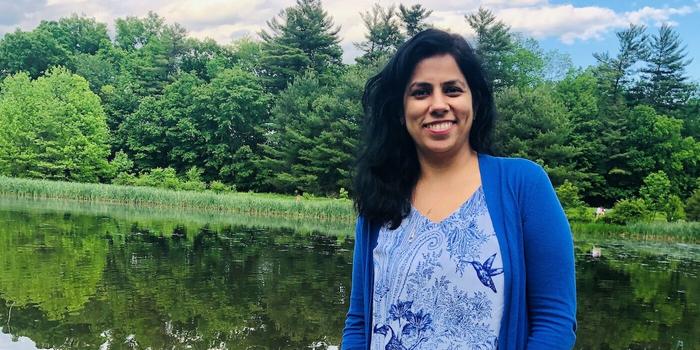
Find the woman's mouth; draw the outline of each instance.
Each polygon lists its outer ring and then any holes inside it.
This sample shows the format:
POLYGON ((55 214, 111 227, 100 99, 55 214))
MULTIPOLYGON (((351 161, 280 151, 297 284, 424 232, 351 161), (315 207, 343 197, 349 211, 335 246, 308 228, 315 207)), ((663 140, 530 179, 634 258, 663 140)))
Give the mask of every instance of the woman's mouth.
POLYGON ((437 122, 433 122, 429 123, 423 125, 423 127, 433 132, 441 132, 449 130, 455 123, 454 121, 441 121, 437 122))

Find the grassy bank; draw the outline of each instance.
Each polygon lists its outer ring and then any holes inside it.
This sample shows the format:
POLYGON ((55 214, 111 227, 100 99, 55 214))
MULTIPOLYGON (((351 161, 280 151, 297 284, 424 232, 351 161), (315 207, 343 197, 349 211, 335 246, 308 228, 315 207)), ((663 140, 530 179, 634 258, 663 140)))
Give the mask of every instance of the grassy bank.
POLYGON ((274 194, 238 193, 218 194, 211 192, 176 191, 156 188, 84 183, 76 183, 56 181, 10 178, 0 176, 0 195, 19 198, 76 200, 90 202, 115 203, 150 207, 193 208, 268 217, 280 217, 296 219, 329 220, 352 222, 355 218, 351 201, 326 198, 299 198, 274 194))
POLYGON ((572 222, 571 227, 575 239, 617 239, 641 241, 657 241, 691 243, 700 243, 700 222, 642 222, 625 225, 617 225, 601 223, 584 223, 572 222))

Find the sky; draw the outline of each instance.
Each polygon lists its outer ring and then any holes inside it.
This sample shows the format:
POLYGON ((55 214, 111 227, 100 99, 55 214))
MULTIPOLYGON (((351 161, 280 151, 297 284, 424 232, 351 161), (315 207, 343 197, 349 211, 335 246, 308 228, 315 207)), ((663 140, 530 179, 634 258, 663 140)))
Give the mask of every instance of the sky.
MULTIPOLYGON (((365 29, 360 18, 360 12, 367 11, 375 2, 385 6, 402 3, 409 6, 418 3, 434 11, 427 21, 434 26, 464 35, 468 40, 474 36, 464 19, 465 15, 473 12, 481 6, 491 9, 499 19, 511 26, 512 30, 537 39, 545 50, 557 50, 570 56, 574 65, 584 67, 595 63, 592 53, 609 51, 612 55, 618 50, 615 32, 626 28, 630 23, 647 25, 649 34, 655 34, 662 22, 674 26, 687 48, 688 57, 694 59, 686 71, 693 81, 700 82, 700 0, 633 0, 629 1, 609 0, 585 0, 569 1, 547 0, 413 0, 394 1, 382 0, 322 0, 323 6, 340 29, 345 62, 351 62, 360 53, 353 43, 363 40, 365 29)), ((176 22, 184 26, 192 37, 214 39, 223 45, 243 37, 257 38, 258 32, 266 27, 266 22, 278 14, 280 10, 294 5, 295 0, 54 0, 0 0, 0 35, 18 29, 31 30, 42 20, 53 20, 73 14, 84 15, 108 24, 111 29, 115 19, 130 16, 143 17, 150 11, 154 11, 171 23, 176 22)))

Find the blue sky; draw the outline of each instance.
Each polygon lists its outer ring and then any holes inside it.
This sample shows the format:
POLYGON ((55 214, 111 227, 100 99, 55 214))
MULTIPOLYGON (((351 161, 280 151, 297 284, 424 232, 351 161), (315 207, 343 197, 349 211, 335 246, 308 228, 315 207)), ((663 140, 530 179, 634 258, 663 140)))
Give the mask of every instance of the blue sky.
MULTIPOLYGON (((419 3, 434 11, 429 20, 434 26, 462 34, 469 38, 473 35, 464 20, 464 15, 472 12, 482 6, 492 9, 498 18, 510 25, 513 30, 538 39, 544 49, 556 49, 571 56, 573 63, 578 66, 586 66, 594 63, 593 53, 607 51, 613 54, 618 50, 615 32, 625 28, 632 22, 647 25, 649 33, 655 33, 662 22, 671 23, 686 45, 689 56, 695 59, 687 69, 692 80, 700 82, 700 4, 700 0, 625 1, 580 0, 576 1, 540 0, 403 0, 404 5, 419 3)), ((256 37, 259 30, 265 28, 265 23, 285 7, 292 6, 296 0, 44 0, 0 0, 0 35, 16 29, 31 30, 43 19, 55 19, 75 13, 93 17, 112 26, 115 18, 146 15, 148 11, 154 11, 170 22, 178 22, 189 30, 190 35, 200 38, 211 37, 224 45, 244 36, 256 37)), ((363 40, 364 30, 359 13, 368 9, 377 2, 384 6, 400 3, 398 1, 378 0, 322 0, 324 7, 341 29, 340 34, 346 62, 351 62, 358 52, 352 43, 363 40)))

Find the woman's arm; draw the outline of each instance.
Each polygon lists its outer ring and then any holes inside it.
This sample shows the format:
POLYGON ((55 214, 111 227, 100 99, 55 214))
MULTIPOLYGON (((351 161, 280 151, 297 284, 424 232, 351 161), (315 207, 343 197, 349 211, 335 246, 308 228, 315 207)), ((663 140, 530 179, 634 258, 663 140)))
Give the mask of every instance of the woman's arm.
POLYGON ((573 241, 570 227, 560 203, 545 171, 539 166, 535 166, 525 184, 520 200, 521 206, 525 258, 527 311, 529 327, 527 349, 572 349, 575 343, 576 315, 576 295, 573 241))
POLYGON ((347 315, 341 343, 342 350, 362 350, 366 349, 365 328, 365 307, 364 303, 365 287, 365 277, 364 273, 365 263, 365 253, 363 249, 366 245, 365 241, 366 237, 363 233, 364 221, 360 216, 357 221, 355 232, 355 244, 353 258, 351 290, 349 311, 347 315))

